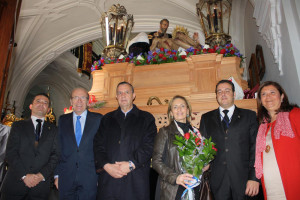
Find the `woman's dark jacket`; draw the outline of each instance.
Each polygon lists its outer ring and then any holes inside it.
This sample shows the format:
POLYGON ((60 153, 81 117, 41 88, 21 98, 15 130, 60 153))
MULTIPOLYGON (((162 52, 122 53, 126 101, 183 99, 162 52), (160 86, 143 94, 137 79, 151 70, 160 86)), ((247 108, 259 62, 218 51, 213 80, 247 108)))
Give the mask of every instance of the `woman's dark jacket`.
POLYGON ((158 134, 155 139, 154 143, 154 147, 152 161, 152 167, 157 171, 159 175, 160 187, 160 200, 174 200, 177 194, 178 186, 176 183, 176 178, 181 174, 182 174, 179 154, 177 149, 177 145, 173 144, 173 142, 175 139, 175 134, 182 136, 181 135, 177 128, 173 120, 169 126, 161 128, 158 134))

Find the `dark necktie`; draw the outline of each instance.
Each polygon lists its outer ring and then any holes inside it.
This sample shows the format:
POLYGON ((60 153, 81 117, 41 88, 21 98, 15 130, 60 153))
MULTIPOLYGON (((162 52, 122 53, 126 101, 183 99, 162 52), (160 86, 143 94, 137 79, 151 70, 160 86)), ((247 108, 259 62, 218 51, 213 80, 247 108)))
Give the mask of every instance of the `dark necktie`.
POLYGON ((222 122, 223 128, 226 133, 227 133, 227 129, 229 128, 229 124, 230 122, 229 118, 227 114, 228 114, 229 110, 223 110, 224 116, 222 122))
POLYGON ((41 119, 36 119, 37 124, 36 127, 36 141, 38 142, 40 138, 41 131, 41 127, 42 121, 41 119))

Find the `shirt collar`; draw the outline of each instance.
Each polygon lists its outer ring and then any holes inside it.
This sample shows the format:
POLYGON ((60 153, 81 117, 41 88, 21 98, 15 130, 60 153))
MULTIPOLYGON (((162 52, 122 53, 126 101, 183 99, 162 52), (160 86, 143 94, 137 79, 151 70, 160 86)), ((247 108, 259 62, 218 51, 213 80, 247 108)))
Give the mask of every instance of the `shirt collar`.
POLYGON ((35 116, 31 115, 31 118, 34 124, 38 123, 36 121, 37 119, 41 119, 42 121, 42 125, 44 123, 45 119, 45 117, 41 118, 39 118, 35 116))
POLYGON ((87 114, 87 110, 84 111, 84 112, 79 115, 77 115, 74 111, 73 114, 73 118, 77 118, 75 117, 80 116, 86 118, 87 114))
MULTIPOLYGON (((227 109, 225 109, 229 111, 227 115, 228 115, 228 116, 230 119, 233 114, 235 107, 235 105, 233 105, 229 108, 227 109)), ((225 110, 224 108, 220 106, 219 109, 220 114, 223 118, 224 115, 223 110, 225 110)))

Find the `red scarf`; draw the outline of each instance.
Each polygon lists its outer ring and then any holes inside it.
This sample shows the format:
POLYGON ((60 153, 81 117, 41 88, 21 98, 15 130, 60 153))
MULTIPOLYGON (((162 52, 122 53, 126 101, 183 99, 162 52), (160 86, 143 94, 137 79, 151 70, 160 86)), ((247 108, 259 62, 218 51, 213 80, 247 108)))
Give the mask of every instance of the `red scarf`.
MULTIPOLYGON (((262 152, 265 150, 266 146, 266 132, 268 128, 268 124, 265 119, 264 119, 262 124, 259 127, 257 136, 256 141, 256 145, 255 166, 256 176, 259 180, 261 178, 263 173, 262 158, 262 152)), ((292 138, 296 137, 295 136, 294 132, 293 132, 289 118, 289 112, 281 112, 277 114, 276 123, 274 127, 274 135, 275 139, 280 139, 280 136, 286 136, 292 138)))

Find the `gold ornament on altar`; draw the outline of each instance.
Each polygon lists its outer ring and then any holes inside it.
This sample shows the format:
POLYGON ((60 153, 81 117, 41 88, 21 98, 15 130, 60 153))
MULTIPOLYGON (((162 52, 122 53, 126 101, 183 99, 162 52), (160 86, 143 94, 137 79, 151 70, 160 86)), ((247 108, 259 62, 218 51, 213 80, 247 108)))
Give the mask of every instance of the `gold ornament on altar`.
POLYGON ((4 119, 2 120, 2 124, 10 127, 12 126, 13 122, 23 120, 23 118, 20 118, 16 117, 15 112, 15 101, 14 101, 12 106, 10 109, 9 106, 12 105, 8 103, 8 99, 9 93, 8 93, 6 101, 6 105, 4 109, 6 111, 4 112, 10 111, 10 113, 5 115, 4 119))
POLYGON ((205 43, 213 47, 215 45, 219 46, 223 46, 231 42, 231 37, 229 34, 230 19, 232 4, 232 0, 199 0, 199 3, 197 3, 197 13, 200 19, 200 21, 203 31, 205 34, 205 43))
POLYGON ((102 30, 102 34, 106 47, 104 48, 102 56, 107 58, 111 58, 113 59, 118 58, 121 54, 126 55, 126 49, 131 31, 134 24, 133 19, 133 15, 128 14, 124 6, 118 4, 112 6, 109 11, 102 14, 100 21, 102 30))

